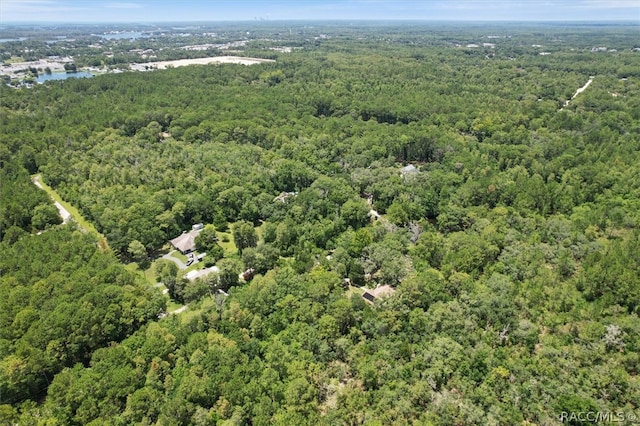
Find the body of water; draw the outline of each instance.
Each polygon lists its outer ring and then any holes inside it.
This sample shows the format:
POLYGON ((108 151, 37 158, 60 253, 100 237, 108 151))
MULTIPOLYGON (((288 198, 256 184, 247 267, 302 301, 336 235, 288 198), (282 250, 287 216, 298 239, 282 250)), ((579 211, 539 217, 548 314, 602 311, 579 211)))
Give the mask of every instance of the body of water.
POLYGON ((23 41, 27 39, 28 38, 22 37, 18 38, 0 38, 0 43, 10 42, 17 41, 23 41))
POLYGON ((94 75, 87 72, 81 71, 74 73, 61 73, 45 74, 39 75, 36 81, 39 83, 42 83, 46 81, 57 80, 65 80, 69 78, 90 78, 94 75))
POLYGON ((147 38, 151 36, 144 34, 141 32, 123 32, 121 33, 95 34, 92 35, 101 37, 107 40, 135 39, 142 38, 147 38))

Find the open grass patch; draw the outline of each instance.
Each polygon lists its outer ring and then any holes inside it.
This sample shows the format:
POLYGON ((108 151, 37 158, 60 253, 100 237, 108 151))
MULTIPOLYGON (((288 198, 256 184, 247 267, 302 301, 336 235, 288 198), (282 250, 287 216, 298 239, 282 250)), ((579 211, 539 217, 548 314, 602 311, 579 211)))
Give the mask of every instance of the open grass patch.
POLYGON ((266 223, 266 222, 263 221, 258 227, 255 227, 256 232, 259 240, 262 240, 263 238, 263 234, 266 223))
POLYGON ((182 307, 183 305, 174 301, 170 299, 168 295, 166 295, 167 299, 166 311, 170 313, 182 307))
POLYGON ((185 263, 187 262, 187 257, 181 253, 177 250, 175 250, 169 255, 185 263))
POLYGON ((230 257, 237 254, 237 248, 234 241, 232 233, 227 232, 217 232, 218 240, 218 244, 223 248, 225 257, 230 257))
POLYGON ((144 271, 144 275, 146 280, 149 285, 154 285, 157 283, 157 279, 154 270, 153 263, 149 268, 144 271))
POLYGON ((349 286, 345 293, 345 298, 350 299, 353 295, 362 296, 363 292, 365 291, 360 288, 355 286, 349 285, 349 286))
POLYGON ((203 269, 205 264, 204 261, 206 258, 206 256, 203 260, 203 261, 193 263, 193 264, 184 269, 180 271, 185 274, 191 271, 196 270, 203 269))
POLYGON ((153 286, 157 283, 155 275, 153 271, 153 265, 148 268, 149 269, 144 270, 140 267, 138 263, 133 262, 125 265, 125 269, 131 272, 133 272, 139 275, 139 277, 143 279, 148 286, 153 286))
POLYGON ((186 324, 192 319, 197 317, 204 313, 215 310, 216 308, 216 302, 212 297, 208 296, 197 302, 190 304, 187 310, 178 315, 182 324, 186 324))

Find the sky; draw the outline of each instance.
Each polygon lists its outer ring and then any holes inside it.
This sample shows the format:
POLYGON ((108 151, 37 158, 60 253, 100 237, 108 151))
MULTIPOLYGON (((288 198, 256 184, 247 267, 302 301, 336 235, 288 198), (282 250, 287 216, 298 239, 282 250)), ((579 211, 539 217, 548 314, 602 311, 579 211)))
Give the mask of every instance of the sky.
POLYGON ((197 21, 310 20, 427 20, 470 21, 633 21, 640 24, 640 0, 296 0, 124 0, 120 1, 102 0, 0 0, 0 24, 16 22, 91 23, 107 22, 112 23, 123 22, 127 23, 197 21))

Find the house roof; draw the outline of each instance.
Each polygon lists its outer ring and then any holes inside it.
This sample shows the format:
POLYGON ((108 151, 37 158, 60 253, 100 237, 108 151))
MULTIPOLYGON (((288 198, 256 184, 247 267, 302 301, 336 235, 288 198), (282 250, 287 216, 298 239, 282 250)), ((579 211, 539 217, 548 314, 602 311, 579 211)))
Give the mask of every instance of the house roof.
POLYGON ((246 270, 241 274, 240 274, 243 280, 247 281, 251 279, 252 279, 255 273, 255 269, 254 268, 250 268, 246 270))
POLYGON ((414 165, 410 164, 401 169, 401 174, 403 175, 419 173, 419 171, 414 165))
POLYGON ((373 303, 376 299, 380 299, 391 296, 395 293, 395 289, 388 285, 382 285, 373 290, 367 290, 361 295, 365 300, 371 303, 373 303))
POLYGON ((396 290, 392 287, 388 285, 382 285, 371 291, 374 297, 379 298, 390 296, 394 294, 396 290))
POLYGON ((201 229, 197 230, 192 230, 188 232, 185 232, 179 236, 171 240, 170 239, 170 243, 177 249, 184 253, 185 252, 191 251, 195 249, 195 237, 200 233, 201 229))
POLYGON ((366 291, 362 294, 362 296, 363 298, 368 301, 372 303, 374 302, 375 298, 370 292, 366 291))

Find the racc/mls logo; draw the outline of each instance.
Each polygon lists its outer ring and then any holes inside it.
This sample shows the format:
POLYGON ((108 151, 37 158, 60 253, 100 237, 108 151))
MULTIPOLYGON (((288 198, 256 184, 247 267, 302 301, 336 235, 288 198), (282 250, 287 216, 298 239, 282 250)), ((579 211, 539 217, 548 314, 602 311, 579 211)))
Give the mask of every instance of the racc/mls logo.
POLYGON ((621 411, 615 412, 583 411, 585 412, 563 412, 559 415, 559 419, 562 423, 571 422, 607 423, 621 423, 626 422, 635 423, 638 417, 633 413, 626 413, 621 411))

